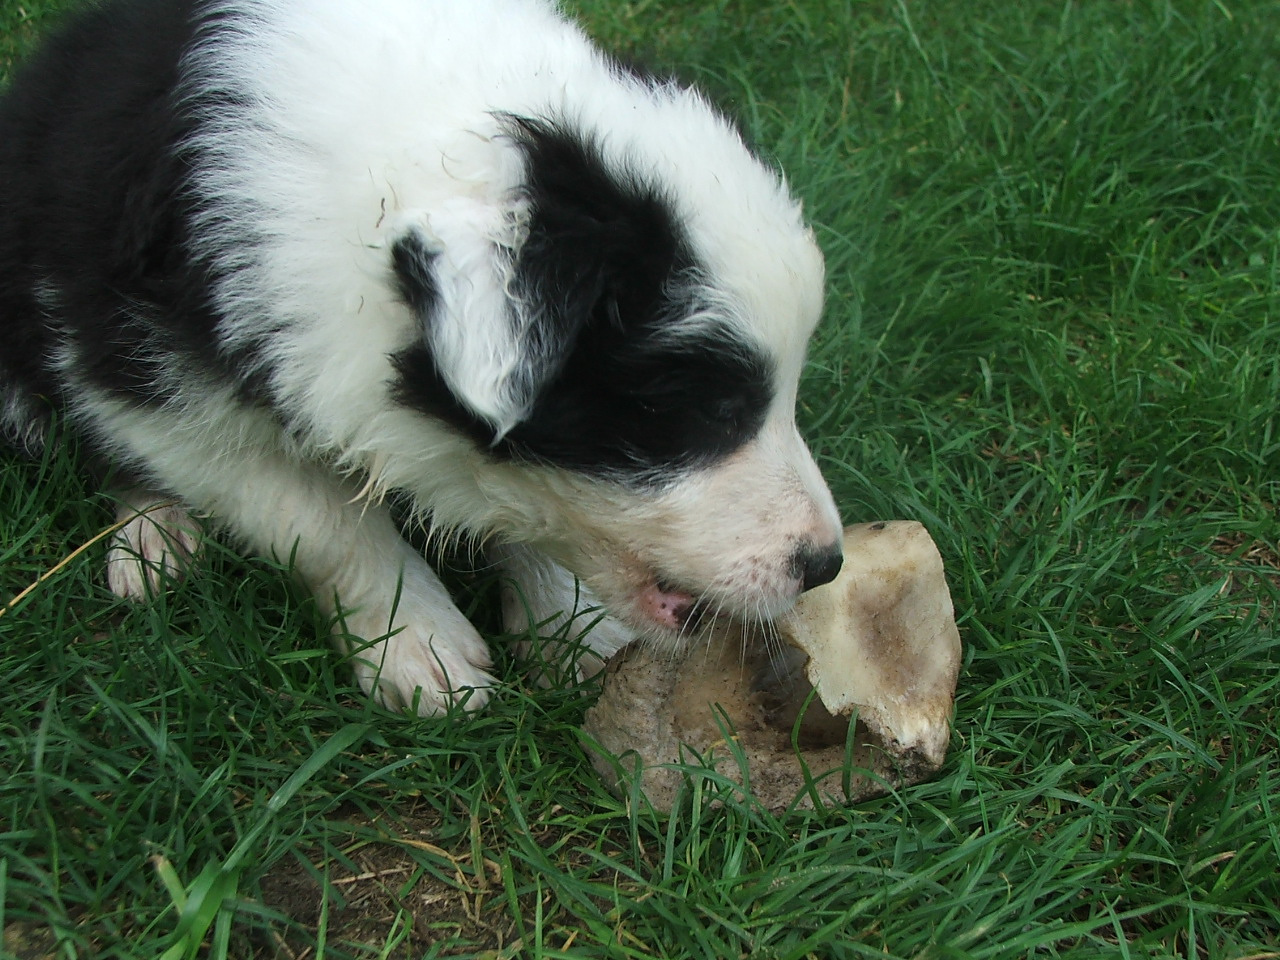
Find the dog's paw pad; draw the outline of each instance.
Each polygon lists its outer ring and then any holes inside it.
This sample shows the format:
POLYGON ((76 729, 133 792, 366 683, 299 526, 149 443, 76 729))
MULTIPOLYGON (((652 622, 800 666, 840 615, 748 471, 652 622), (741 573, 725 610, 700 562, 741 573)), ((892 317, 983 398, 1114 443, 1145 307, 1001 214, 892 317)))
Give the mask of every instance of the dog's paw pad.
POLYGON ((123 502, 117 510, 118 521, 128 521, 112 536, 107 555, 107 579, 111 591, 122 598, 142 600, 160 590, 167 581, 180 579, 189 569, 199 549, 199 527, 182 506, 169 503, 161 503, 140 507, 130 502, 123 502))

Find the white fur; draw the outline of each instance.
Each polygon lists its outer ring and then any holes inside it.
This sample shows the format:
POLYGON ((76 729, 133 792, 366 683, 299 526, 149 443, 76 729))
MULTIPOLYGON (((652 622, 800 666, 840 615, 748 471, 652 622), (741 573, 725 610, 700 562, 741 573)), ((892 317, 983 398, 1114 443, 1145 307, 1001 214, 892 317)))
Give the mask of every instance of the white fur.
POLYGON ((199 552, 200 530, 183 506, 145 488, 134 487, 119 493, 116 522, 121 525, 112 537, 106 560, 109 588, 120 597, 142 601, 162 588, 168 581, 184 577, 193 557, 199 552))

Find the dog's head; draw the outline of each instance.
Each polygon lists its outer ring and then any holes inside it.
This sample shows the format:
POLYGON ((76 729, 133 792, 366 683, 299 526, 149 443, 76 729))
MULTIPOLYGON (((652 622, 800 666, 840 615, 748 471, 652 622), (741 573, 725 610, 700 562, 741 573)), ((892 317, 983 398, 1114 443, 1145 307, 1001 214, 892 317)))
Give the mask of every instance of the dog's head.
POLYGON ((642 90, 651 118, 639 124, 578 117, 497 117, 494 141, 508 151, 516 180, 499 207, 476 202, 477 216, 409 218, 391 246, 395 283, 420 320, 420 338, 395 357, 399 401, 448 424, 478 450, 476 481, 491 501, 498 533, 534 543, 580 576, 615 612, 654 637, 675 637, 701 613, 767 619, 785 611, 801 591, 834 578, 840 566, 840 517, 794 422, 796 392, 807 342, 822 310, 822 257, 783 183, 745 149, 738 135, 696 95, 669 87, 642 90))

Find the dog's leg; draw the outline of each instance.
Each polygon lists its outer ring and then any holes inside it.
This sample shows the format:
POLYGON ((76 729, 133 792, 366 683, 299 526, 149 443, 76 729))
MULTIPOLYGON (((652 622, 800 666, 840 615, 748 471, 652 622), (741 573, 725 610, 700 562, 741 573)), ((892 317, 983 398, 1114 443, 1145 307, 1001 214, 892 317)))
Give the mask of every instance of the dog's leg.
POLYGON ((491 558, 503 574, 502 600, 505 629, 510 633, 528 636, 539 634, 539 640, 521 640, 517 647, 518 655, 530 664, 530 678, 540 686, 550 687, 574 672, 574 679, 581 680, 595 675, 611 655, 634 639, 634 634, 620 621, 606 613, 591 592, 563 567, 534 549, 523 545, 500 544, 491 548, 491 558))
MULTIPOLYGON (((490 660, 485 642, 454 604, 429 564, 402 539, 385 507, 354 502, 352 490, 325 468, 298 459, 267 444, 241 444, 231 452, 205 440, 210 434, 179 429, 156 414, 117 410, 110 423, 115 437, 164 489, 174 491, 191 510, 217 524, 259 554, 285 560, 335 622, 335 642, 351 657, 360 686, 390 708, 414 707, 424 715, 440 712, 453 702, 465 700, 468 710, 484 705, 493 682, 487 670, 490 660)), ((244 421, 245 433, 254 426, 244 421)))
POLYGON ((281 461, 261 464, 242 481, 246 496, 217 494, 213 513, 247 538, 255 550, 290 559, 295 571, 325 611, 335 617, 334 638, 341 651, 349 654, 360 686, 391 709, 413 708, 425 715, 442 712, 452 702, 465 701, 468 710, 481 707, 488 699, 490 657, 484 640, 455 605, 434 571, 402 538, 384 507, 354 502, 350 491, 326 473, 281 461))
POLYGON ((112 535, 107 555, 107 580, 112 593, 127 599, 142 600, 160 590, 166 581, 182 579, 199 550, 199 526, 182 505, 173 499, 143 486, 133 486, 118 494, 117 521, 124 524, 112 535))

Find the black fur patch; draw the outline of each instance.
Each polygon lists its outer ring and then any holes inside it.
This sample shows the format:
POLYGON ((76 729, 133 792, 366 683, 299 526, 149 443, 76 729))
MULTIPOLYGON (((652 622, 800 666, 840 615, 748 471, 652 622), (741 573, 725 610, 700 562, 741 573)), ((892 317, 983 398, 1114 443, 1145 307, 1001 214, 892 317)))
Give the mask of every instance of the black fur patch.
POLYGON ((0 374, 24 392, 59 399, 60 386, 50 371, 50 358, 61 343, 71 345, 78 373, 97 386, 143 404, 166 400, 160 367, 215 375, 253 393, 252 363, 220 351, 216 331, 218 316, 210 301, 211 270, 190 255, 189 234, 193 203, 187 187, 188 163, 180 147, 195 125, 195 104, 180 105, 175 94, 181 57, 192 40, 197 14, 196 0, 132 0, 80 10, 20 68, 0 101, 0 312, 10 326, 0 374))
POLYGON ((551 354, 555 375, 544 380, 528 417, 503 439, 512 453, 589 473, 643 475, 706 464, 731 452, 756 435, 772 396, 772 367, 761 351, 724 326, 704 328, 694 335, 678 329, 697 305, 694 282, 699 267, 670 198, 636 172, 609 170, 594 142, 567 124, 524 119, 513 121, 513 131, 526 156, 527 192, 533 209, 529 235, 517 263, 517 288, 543 306, 535 354, 551 354))
POLYGON ((588 329, 580 339, 559 377, 544 390, 529 418, 512 429, 502 443, 512 454, 596 475, 645 481, 660 480, 674 471, 708 465, 742 446, 759 432, 770 401, 772 372, 766 360, 726 329, 713 330, 675 347, 643 337, 626 338, 608 330, 588 329))

